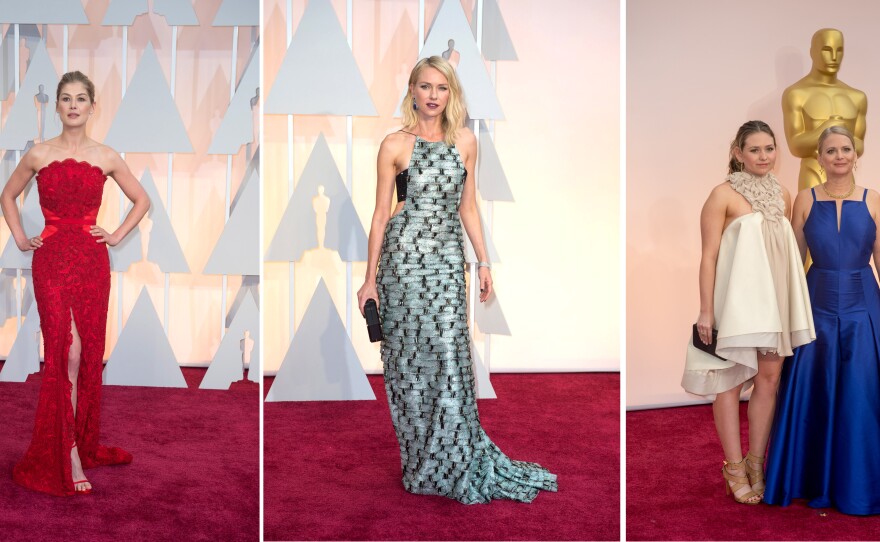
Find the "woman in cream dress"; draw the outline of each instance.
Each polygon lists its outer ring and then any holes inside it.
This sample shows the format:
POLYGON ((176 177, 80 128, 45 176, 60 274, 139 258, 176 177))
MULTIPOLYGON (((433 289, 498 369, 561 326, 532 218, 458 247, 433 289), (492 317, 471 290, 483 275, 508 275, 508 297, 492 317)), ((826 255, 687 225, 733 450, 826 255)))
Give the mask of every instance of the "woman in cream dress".
POLYGON ((731 145, 729 173, 725 181, 713 189, 701 212, 702 255, 699 274, 700 310, 697 326, 700 340, 705 344, 713 343, 713 329, 717 330, 716 357, 690 345, 682 385, 688 392, 713 398, 714 419, 725 457, 722 472, 728 493, 732 492, 736 502, 751 504, 760 503, 764 490, 763 461, 774 413, 777 388, 784 358, 793 354, 793 348, 816 339, 808 292, 797 245, 789 221, 791 198, 772 173, 776 157, 775 135, 767 124, 760 121, 749 121, 740 127, 731 145), (755 383, 748 409, 750 450, 744 459, 740 438, 739 402, 742 389, 750 382, 755 383))

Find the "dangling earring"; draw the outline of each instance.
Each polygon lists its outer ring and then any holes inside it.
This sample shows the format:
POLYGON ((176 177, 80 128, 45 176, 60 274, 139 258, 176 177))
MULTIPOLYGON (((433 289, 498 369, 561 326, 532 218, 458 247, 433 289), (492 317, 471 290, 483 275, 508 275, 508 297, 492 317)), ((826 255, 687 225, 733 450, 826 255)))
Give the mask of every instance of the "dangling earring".
POLYGON ((745 170, 745 166, 744 162, 740 162, 738 163, 740 172, 744 172, 745 170))
POLYGON ((418 106, 416 102, 416 100, 413 96, 413 106, 412 104, 413 110, 418 110, 418 106))

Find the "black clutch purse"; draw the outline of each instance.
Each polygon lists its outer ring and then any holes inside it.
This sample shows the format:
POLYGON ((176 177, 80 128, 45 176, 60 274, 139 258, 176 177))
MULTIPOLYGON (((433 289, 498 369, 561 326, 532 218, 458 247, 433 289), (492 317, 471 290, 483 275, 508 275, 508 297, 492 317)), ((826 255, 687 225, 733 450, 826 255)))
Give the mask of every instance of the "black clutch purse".
POLYGON ((364 313, 367 324, 369 338, 371 342, 378 342, 383 340, 383 336, 377 305, 375 300, 371 298, 366 301, 364 307, 364 313))
POLYGON ((727 361, 716 353, 717 337, 718 331, 714 329, 712 331, 712 342, 708 345, 703 343, 698 332, 697 324, 693 324, 692 341, 694 347, 719 359, 727 361))

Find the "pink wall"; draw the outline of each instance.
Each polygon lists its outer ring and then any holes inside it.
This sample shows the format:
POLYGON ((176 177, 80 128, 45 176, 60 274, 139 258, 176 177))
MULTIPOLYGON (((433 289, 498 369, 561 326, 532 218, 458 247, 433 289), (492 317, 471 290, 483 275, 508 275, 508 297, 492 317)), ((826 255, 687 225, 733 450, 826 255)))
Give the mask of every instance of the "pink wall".
MULTIPOLYGON (((777 177, 792 193, 796 193, 798 164, 785 145, 780 104, 782 90, 807 73, 810 67, 809 48, 812 33, 823 27, 838 27, 845 35, 845 54, 839 79, 866 92, 871 104, 880 94, 880 73, 876 69, 876 52, 880 46, 876 23, 880 7, 868 2, 843 1, 832 4, 815 0, 780 2, 745 0, 734 3, 695 2, 687 0, 629 0, 627 4, 627 112, 627 187, 626 216, 627 299, 626 308, 627 405, 634 407, 695 402, 700 398, 686 395, 679 386, 687 340, 699 309, 697 275, 700 256, 699 213, 711 188, 725 179, 728 145, 739 125, 750 119, 763 119, 776 131, 781 154, 777 162, 777 177)), ((876 105, 869 108, 866 149, 857 174, 858 182, 872 188, 880 188, 874 180, 879 172, 871 137, 880 126, 876 105)))

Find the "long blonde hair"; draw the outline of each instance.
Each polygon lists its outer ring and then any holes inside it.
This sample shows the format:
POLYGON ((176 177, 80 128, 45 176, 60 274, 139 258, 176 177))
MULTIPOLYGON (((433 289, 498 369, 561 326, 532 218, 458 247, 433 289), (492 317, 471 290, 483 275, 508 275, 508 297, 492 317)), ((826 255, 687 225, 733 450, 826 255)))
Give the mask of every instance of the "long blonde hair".
POLYGON ((463 125, 466 112, 466 107, 463 92, 455 71, 451 64, 440 56, 433 56, 419 60, 411 72, 406 93, 400 107, 403 118, 403 125, 405 129, 415 128, 418 122, 418 116, 413 107, 413 98, 412 87, 416 84, 421 71, 429 67, 437 69, 446 77, 449 87, 449 99, 443 114, 442 126, 444 133, 444 142, 450 146, 454 144, 457 132, 463 125))

